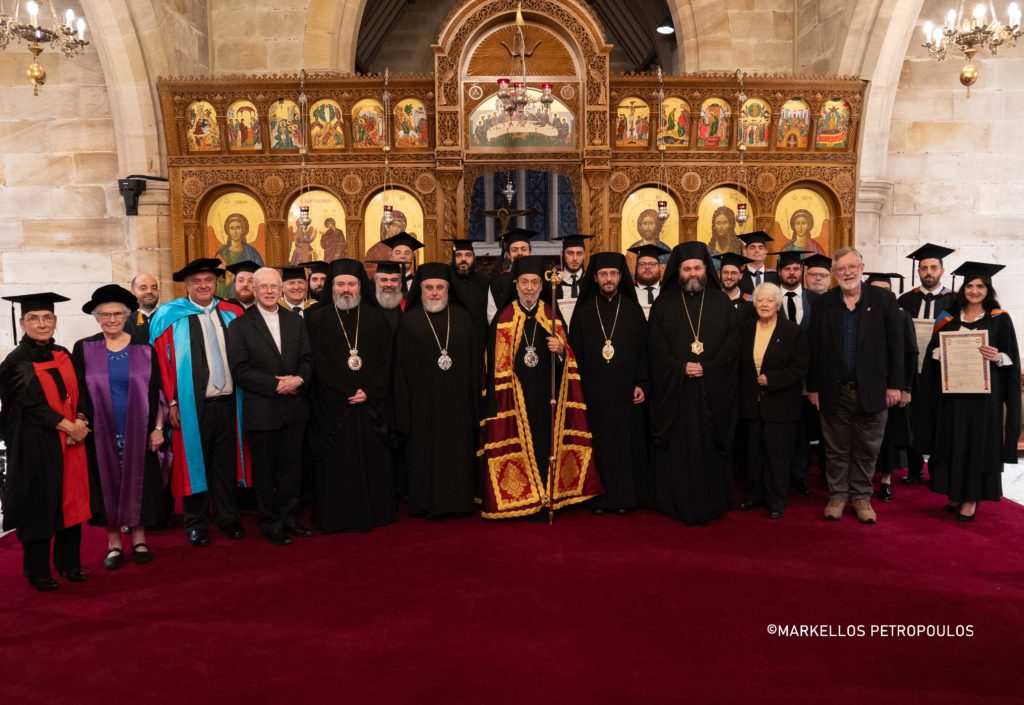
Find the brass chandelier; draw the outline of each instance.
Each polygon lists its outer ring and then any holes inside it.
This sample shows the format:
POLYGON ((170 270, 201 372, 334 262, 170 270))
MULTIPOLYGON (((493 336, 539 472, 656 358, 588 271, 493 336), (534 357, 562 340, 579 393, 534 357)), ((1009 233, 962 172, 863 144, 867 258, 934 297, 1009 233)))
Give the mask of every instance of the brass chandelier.
POLYGON ((49 44, 51 48, 61 50, 65 56, 71 57, 84 53, 84 47, 90 43, 85 40, 86 23, 83 18, 76 18, 73 9, 67 9, 61 22, 50 0, 46 1, 50 22, 48 26, 44 25, 40 17, 41 6, 33 0, 26 2, 23 9, 20 0, 16 0, 12 13, 8 13, 2 0, 0 0, 0 48, 5 50, 13 41, 17 43, 27 42, 34 59, 26 71, 26 77, 34 85, 34 95, 39 95, 39 87, 45 83, 47 75, 45 69, 38 62, 38 58, 44 50, 43 45, 49 44))

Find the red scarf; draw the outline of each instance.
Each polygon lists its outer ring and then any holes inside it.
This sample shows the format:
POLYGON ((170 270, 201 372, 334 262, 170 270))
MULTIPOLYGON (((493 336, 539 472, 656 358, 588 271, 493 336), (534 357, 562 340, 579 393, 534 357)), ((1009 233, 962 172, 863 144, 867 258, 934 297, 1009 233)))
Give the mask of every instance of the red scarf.
MULTIPOLYGON (((530 429, 522 387, 515 375, 515 355, 521 342, 527 317, 514 303, 504 308, 498 318, 494 358, 497 414, 483 421, 483 446, 478 452, 484 476, 482 517, 505 518, 535 514, 548 504, 548 489, 541 480, 537 461, 548 463, 548 459, 535 459, 531 433, 551 433, 550 427, 530 429)), ((553 505, 555 509, 585 501, 604 492, 592 458, 592 440, 586 417, 586 407, 575 357, 567 342, 562 322, 556 319, 553 333, 565 346, 565 363, 554 411, 555 428, 553 505)), ((537 322, 549 336, 552 328, 544 303, 540 301, 536 314, 537 322)))
MULTIPOLYGON (((71 527, 91 518, 86 450, 83 442, 68 447, 66 433, 58 431, 63 457, 62 501, 64 528, 71 527)), ((72 422, 76 421, 79 396, 79 385, 70 357, 63 351, 53 351, 53 361, 32 364, 50 408, 72 422), (57 383, 47 370, 56 369, 63 381, 67 394, 62 398, 57 383)))

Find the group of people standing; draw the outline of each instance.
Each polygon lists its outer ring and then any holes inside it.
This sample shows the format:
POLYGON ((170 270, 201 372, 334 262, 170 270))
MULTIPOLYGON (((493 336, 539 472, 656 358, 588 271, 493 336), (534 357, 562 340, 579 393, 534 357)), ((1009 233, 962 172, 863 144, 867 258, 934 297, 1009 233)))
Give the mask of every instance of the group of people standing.
POLYGON ((880 499, 892 500, 892 470, 909 466, 908 483, 922 481, 922 456, 928 456, 932 489, 947 495, 960 521, 973 521, 979 500, 999 500, 1002 462, 1015 462, 1020 425, 1019 356, 1010 316, 997 305, 991 276, 1002 267, 968 261, 954 272, 965 280, 958 293, 942 287, 943 260, 952 250, 929 245, 912 254, 923 285, 895 299, 890 273, 865 276, 861 254, 843 247, 832 257, 796 251, 769 253, 767 233, 742 234, 746 251, 712 256, 702 242, 681 243, 661 265, 661 247, 633 247, 633 266, 618 252, 586 252, 587 235, 562 236, 562 266, 555 271, 530 249, 534 232, 516 229, 503 236, 502 268, 487 275, 468 240, 454 240, 450 263, 414 264, 418 241, 403 232, 387 240, 392 260, 376 263, 372 279, 363 263, 349 258, 276 269, 249 262, 233 263, 235 299, 215 296, 224 268, 217 259, 196 259, 173 274, 187 295, 158 306, 160 288, 149 274, 136 277, 130 291, 116 285, 101 286, 81 309, 95 317, 101 333, 77 342, 71 352, 55 343, 55 303, 68 299, 52 292, 5 298, 21 305, 21 341, 0 366, 0 427, 9 452, 3 527, 16 530, 24 546, 26 578, 39 590, 57 589, 49 561, 71 581, 84 581, 79 552, 82 521, 108 529, 107 569, 151 560, 144 528, 165 523, 174 497, 181 498, 187 540, 196 548, 210 545, 212 523, 231 541, 244 538, 238 488, 254 488, 263 539, 280 546, 314 533, 297 519, 305 502, 319 532, 366 531, 396 520, 398 498, 405 496, 410 514, 431 518, 480 513, 483 517, 546 519, 560 508, 583 503, 598 515, 649 507, 688 524, 705 525, 731 509, 764 507, 770 519, 782 518, 790 488, 807 494, 808 443, 816 438, 829 494, 823 517, 839 521, 850 504, 861 523, 875 523, 873 475, 881 474, 880 499), (938 333, 961 328, 988 330, 989 344, 978 351, 991 367, 991 394, 945 395, 938 389, 938 333), (913 320, 933 320, 935 331, 919 359, 913 320), (779 254, 777 271, 765 267, 767 254, 779 254), (122 526, 133 537, 128 553, 121 543, 122 526))

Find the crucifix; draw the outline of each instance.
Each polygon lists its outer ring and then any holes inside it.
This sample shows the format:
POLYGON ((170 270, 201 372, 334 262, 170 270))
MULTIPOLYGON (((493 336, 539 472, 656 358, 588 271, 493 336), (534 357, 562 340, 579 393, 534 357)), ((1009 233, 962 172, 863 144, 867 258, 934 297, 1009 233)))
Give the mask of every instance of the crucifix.
POLYGON ((537 214, 536 208, 511 210, 503 206, 497 209, 485 210, 480 208, 476 211, 478 215, 497 220, 500 227, 498 235, 502 235, 507 231, 509 221, 516 217, 527 217, 537 214))

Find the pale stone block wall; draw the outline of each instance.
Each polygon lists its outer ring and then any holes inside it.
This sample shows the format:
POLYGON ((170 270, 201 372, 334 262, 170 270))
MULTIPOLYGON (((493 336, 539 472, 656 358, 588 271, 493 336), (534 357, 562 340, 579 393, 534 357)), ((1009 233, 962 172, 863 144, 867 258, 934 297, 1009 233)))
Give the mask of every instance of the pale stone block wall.
MULTIPOLYGON (((211 69, 216 74, 255 73, 283 73, 296 72, 303 67, 304 36, 307 26, 307 12, 308 0, 209 0, 209 32, 216 39, 213 43, 211 69)), ((353 34, 359 30, 352 27, 353 34)))

